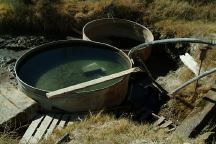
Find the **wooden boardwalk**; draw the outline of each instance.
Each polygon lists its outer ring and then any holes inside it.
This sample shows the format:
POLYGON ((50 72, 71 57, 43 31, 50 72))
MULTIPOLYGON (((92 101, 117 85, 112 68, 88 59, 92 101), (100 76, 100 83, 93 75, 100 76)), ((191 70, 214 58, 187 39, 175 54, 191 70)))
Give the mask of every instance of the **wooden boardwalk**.
POLYGON ((23 121, 21 122, 28 120, 32 118, 38 109, 38 107, 35 101, 25 95, 17 89, 14 85, 9 82, 9 75, 6 73, 5 73, 1 76, 0 85, 0 126, 8 122, 10 122, 14 120, 23 121))
POLYGON ((66 126, 72 124, 76 121, 79 121, 85 118, 85 114, 57 114, 51 113, 49 114, 39 114, 37 115, 29 126, 19 143, 22 144, 35 144, 42 140, 43 138, 47 139, 54 130, 55 128, 59 129, 63 129, 66 126))

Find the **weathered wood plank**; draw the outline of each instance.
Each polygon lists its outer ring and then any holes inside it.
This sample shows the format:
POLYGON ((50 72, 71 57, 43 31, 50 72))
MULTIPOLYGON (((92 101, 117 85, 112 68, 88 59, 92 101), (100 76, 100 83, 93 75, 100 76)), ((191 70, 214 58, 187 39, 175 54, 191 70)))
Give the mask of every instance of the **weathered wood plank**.
POLYGON ((33 135, 29 141, 29 143, 34 144, 38 143, 41 139, 42 137, 45 133, 51 122, 53 118, 52 116, 46 115, 40 126, 37 130, 34 136, 33 135))
POLYGON ((190 135, 195 129, 197 127, 201 124, 203 120, 209 118, 207 117, 209 113, 210 112, 215 108, 216 100, 216 85, 214 85, 214 87, 206 94, 207 96, 201 100, 201 101, 196 107, 187 117, 182 123, 181 125, 177 127, 175 133, 178 134, 182 135, 186 137, 189 137, 190 135))
POLYGON ((155 122, 154 122, 153 126, 157 126, 161 124, 165 119, 166 118, 162 116, 155 122))
POLYGON ((162 125, 160 125, 161 128, 165 128, 172 124, 172 121, 171 120, 167 120, 169 121, 165 121, 162 125))
POLYGON ((33 121, 32 122, 26 131, 19 143, 21 144, 25 144, 28 143, 33 134, 40 123, 44 117, 44 115, 38 115, 36 119, 33 121))
POLYGON ((68 125, 74 124, 75 121, 78 121, 78 115, 76 114, 72 114, 71 116, 70 114, 68 125))
POLYGON ((55 114, 54 118, 49 128, 48 128, 46 133, 44 137, 47 139, 48 137, 53 131, 57 125, 57 124, 60 119, 61 115, 59 114, 55 114))
POLYGON ((113 79, 118 78, 131 73, 133 72, 137 72, 142 70, 141 69, 137 67, 136 67, 134 68, 133 68, 123 71, 116 73, 106 76, 92 80, 75 85, 71 86, 70 86, 66 88, 61 89, 51 92, 50 92, 45 95, 49 98, 64 95, 62 94, 72 93, 77 90, 91 86, 97 84, 113 79))
POLYGON ((0 125, 9 121, 17 119, 17 120, 26 121, 35 116, 34 114, 35 114, 38 109, 36 102, 22 93, 20 92, 9 82, 8 77, 5 73, 3 79, 1 79, 0 88, 0 125))
POLYGON ((20 110, 3 96, 0 94, 0 125, 4 123, 9 122, 9 120, 10 120, 17 115, 20 111, 20 110))
POLYGON ((5 91, 1 89, 1 93, 12 103, 21 110, 25 110, 28 107, 36 103, 36 102, 21 92, 12 85, 7 82, 8 83, 3 84, 5 85, 1 87, 4 89, 5 89, 5 91))
POLYGON ((66 123, 69 119, 69 115, 65 114, 66 115, 63 115, 60 122, 57 127, 58 129, 62 129, 66 123))

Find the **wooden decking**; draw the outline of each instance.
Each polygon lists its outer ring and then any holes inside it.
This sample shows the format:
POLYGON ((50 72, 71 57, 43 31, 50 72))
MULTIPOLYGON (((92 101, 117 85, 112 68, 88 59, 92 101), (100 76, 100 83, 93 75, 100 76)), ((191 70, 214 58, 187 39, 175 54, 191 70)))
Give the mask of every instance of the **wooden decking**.
POLYGON ((20 141, 20 144, 35 144, 37 143, 44 138, 46 139, 53 131, 55 128, 60 129, 64 128, 66 125, 73 124, 75 120, 76 121, 83 119, 85 115, 81 114, 54 114, 50 113, 52 114, 41 114, 43 115, 38 114, 34 120, 32 122, 28 128, 20 141))
POLYGON ((31 99, 19 91, 18 90, 14 85, 9 82, 8 78, 9 77, 5 74, 0 81, 0 126, 6 123, 14 120, 14 119, 22 121, 28 120, 32 118, 38 109, 38 107, 35 101, 31 99))

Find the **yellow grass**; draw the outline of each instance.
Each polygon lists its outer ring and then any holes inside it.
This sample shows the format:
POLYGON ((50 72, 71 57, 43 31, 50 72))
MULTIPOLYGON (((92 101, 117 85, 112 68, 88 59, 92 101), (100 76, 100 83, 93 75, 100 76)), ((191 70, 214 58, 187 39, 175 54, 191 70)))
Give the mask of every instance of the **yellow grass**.
POLYGON ((208 22, 201 20, 188 21, 182 20, 166 19, 168 20, 162 20, 158 22, 155 23, 155 26, 160 29, 160 32, 164 35, 168 34, 171 35, 180 37, 189 36, 194 36, 202 38, 202 37, 207 36, 212 33, 216 33, 216 27, 215 22, 208 21, 208 22))
POLYGON ((18 144, 19 140, 18 142, 18 137, 17 139, 14 135, 13 137, 13 134, 9 133, 0 133, 0 144, 18 144))
POLYGON ((69 126, 63 130, 56 130, 54 134, 46 140, 41 142, 43 144, 51 144, 55 142, 58 138, 62 136, 66 133, 69 133, 72 139, 70 144, 77 144, 81 143, 86 144, 104 143, 111 144, 115 144, 139 143, 143 142, 152 143, 157 143, 164 142, 168 144, 176 143, 180 144, 184 142, 199 143, 204 143, 204 139, 203 135, 194 140, 195 139, 190 139, 175 135, 171 135, 163 130, 158 128, 158 130, 154 129, 152 125, 146 123, 140 124, 134 122, 128 118, 123 117, 119 119, 115 119, 112 115, 109 115, 100 113, 98 114, 89 116, 88 118, 81 122, 77 122, 69 126))
POLYGON ((154 31, 161 31, 165 33, 173 33, 173 36, 188 36, 197 33, 203 35, 205 35, 211 32, 215 32, 216 26, 214 25, 216 18, 216 4, 212 2, 205 3, 196 1, 178 0, 148 0, 144 1, 136 0, 88 0, 84 1, 78 0, 64 0, 60 1, 40 0, 34 1, 34 4, 24 4, 22 0, 17 1, 9 0, 0 0, 0 24, 7 29, 11 27, 15 27, 14 30, 18 29, 27 30, 32 29, 41 32, 59 32, 63 33, 71 32, 73 27, 81 29, 85 23, 96 18, 111 17, 116 17, 128 19, 136 21, 147 26, 154 31))

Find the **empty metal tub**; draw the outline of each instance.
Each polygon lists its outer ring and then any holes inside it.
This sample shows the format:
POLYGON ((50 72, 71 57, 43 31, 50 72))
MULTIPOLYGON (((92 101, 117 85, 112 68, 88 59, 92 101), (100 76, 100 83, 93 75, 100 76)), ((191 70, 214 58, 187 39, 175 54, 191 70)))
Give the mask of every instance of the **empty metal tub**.
MULTIPOLYGON (((121 49, 125 52, 128 53, 129 50, 134 47, 142 43, 149 42, 154 40, 154 38, 150 30, 145 27, 142 25, 135 22, 123 19, 111 18, 103 18, 105 19, 100 19, 94 20, 86 24, 83 28, 83 38, 84 40, 88 40, 100 42, 109 44, 121 49)), ((150 56, 151 52, 151 47, 142 50, 139 54, 142 59, 145 60, 150 56)))

